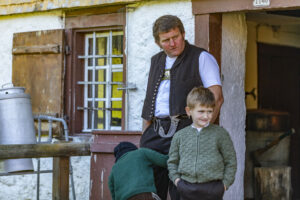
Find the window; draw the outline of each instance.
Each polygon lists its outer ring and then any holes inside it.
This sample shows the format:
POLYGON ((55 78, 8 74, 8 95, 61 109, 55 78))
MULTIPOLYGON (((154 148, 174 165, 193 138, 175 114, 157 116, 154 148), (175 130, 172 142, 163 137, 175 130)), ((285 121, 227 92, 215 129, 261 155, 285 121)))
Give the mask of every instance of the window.
POLYGON ((119 130, 123 131, 125 128, 125 92, 124 88, 126 84, 126 57, 124 53, 124 43, 125 39, 124 35, 126 12, 120 12, 120 7, 110 7, 111 12, 107 13, 107 7, 102 9, 88 10, 90 16, 84 13, 72 11, 66 13, 66 28, 65 32, 66 44, 66 64, 65 87, 64 111, 70 130, 70 134, 74 134, 89 133, 95 130, 113 130, 111 131, 119 130))
POLYGON ((84 86, 84 107, 78 107, 78 109, 84 110, 83 125, 83 132, 94 130, 121 130, 122 108, 122 90, 117 89, 123 85, 123 31, 108 31, 106 32, 95 32, 85 35, 85 54, 82 56, 78 56, 79 59, 84 59, 84 81, 79 81, 76 83, 84 86))

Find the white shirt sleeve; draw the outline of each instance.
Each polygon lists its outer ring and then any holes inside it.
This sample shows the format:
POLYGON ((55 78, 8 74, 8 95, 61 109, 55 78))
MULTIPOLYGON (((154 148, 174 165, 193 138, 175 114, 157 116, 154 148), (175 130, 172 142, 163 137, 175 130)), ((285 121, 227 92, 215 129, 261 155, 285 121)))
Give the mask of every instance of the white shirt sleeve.
POLYGON ((216 60, 212 55, 205 51, 201 53, 199 57, 199 71, 201 79, 205 88, 207 88, 214 85, 221 85, 220 75, 219 68, 218 64, 216 60))

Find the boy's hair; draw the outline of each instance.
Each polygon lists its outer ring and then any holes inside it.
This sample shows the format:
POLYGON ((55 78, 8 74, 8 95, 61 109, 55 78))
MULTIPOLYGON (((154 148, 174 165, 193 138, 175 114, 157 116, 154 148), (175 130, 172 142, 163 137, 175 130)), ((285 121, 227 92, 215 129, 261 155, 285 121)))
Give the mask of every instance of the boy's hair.
POLYGON ((202 106, 210 107, 214 107, 215 105, 215 98, 213 93, 208 89, 201 86, 200 87, 196 87, 192 89, 189 93, 187 97, 187 107, 190 107, 188 108, 193 109, 196 105, 200 104, 202 106))
POLYGON ((178 28, 181 33, 181 34, 185 33, 184 27, 181 21, 177 16, 169 15, 165 15, 160 17, 154 22, 153 27, 153 36, 155 40, 156 43, 159 43, 160 40, 159 35, 161 33, 165 33, 175 28, 178 28))

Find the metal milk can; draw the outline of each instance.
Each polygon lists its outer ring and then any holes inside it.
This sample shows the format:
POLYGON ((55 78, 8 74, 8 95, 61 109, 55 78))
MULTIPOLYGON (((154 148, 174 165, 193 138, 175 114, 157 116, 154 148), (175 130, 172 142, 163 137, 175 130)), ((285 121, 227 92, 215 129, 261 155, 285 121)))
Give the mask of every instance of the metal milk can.
MULTIPOLYGON (((32 112, 31 101, 30 95, 25 93, 25 88, 19 87, 15 87, 11 84, 9 84, 13 87, 6 87, 2 86, 0 90, 0 144, 35 144, 36 142, 34 124, 32 112)), ((4 161, 4 168, 6 172, 27 171, 33 170, 33 166, 32 159, 27 158, 25 159, 9 159, 4 161)))

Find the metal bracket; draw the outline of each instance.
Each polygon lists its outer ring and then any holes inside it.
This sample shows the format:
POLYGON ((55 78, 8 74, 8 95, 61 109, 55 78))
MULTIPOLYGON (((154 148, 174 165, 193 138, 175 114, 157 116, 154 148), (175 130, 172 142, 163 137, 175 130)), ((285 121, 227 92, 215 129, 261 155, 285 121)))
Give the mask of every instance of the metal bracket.
POLYGON ((118 90, 137 90, 136 84, 132 83, 127 83, 127 85, 122 85, 124 86, 116 89, 118 90))
POLYGON ((82 107, 78 106, 77 109, 78 110, 85 110, 100 111, 106 111, 104 110, 113 111, 122 111, 122 109, 120 108, 102 108, 88 107, 82 107))

